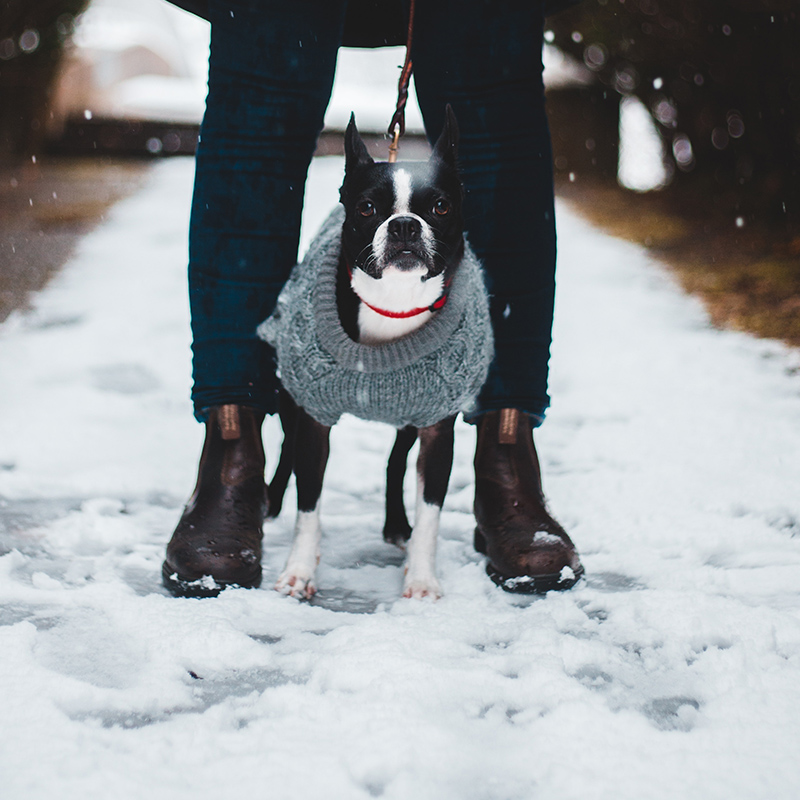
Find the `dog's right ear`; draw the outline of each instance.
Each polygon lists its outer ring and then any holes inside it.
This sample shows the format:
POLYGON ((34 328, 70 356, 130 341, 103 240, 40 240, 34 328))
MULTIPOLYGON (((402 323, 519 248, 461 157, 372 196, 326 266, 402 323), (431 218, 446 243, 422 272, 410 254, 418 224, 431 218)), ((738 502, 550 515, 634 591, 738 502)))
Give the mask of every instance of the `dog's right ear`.
POLYGON ((368 152, 366 147, 357 130, 354 115, 352 112, 345 134, 345 143, 346 173, 356 167, 374 163, 374 161, 368 152))
POLYGON ((433 149, 432 158, 438 160, 457 169, 458 157, 459 130, 457 121, 452 106, 448 103, 445 109, 445 121, 443 130, 433 149))

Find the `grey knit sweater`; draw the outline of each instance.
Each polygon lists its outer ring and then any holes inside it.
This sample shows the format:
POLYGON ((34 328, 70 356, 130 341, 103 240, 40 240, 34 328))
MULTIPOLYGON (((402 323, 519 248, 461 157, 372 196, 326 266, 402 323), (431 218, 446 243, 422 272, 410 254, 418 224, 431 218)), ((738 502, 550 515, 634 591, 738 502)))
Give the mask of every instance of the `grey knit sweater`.
POLYGON ((456 413, 473 409, 475 398, 485 380, 494 351, 487 296, 479 263, 469 247, 451 283, 447 304, 425 325, 400 339, 376 346, 355 343, 342 328, 336 303, 336 283, 344 209, 338 206, 324 223, 301 263, 296 265, 280 295, 273 315, 260 325, 257 333, 276 348, 280 380, 293 399, 321 424, 331 426, 345 413, 399 427, 410 425, 424 428, 456 413))

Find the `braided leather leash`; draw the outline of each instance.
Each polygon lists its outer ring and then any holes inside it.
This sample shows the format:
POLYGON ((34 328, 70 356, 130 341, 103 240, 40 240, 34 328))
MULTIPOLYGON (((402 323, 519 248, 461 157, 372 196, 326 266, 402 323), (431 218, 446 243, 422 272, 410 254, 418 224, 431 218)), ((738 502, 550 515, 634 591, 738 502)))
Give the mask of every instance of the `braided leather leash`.
POLYGON ((408 97, 409 84, 413 67, 411 56, 415 4, 415 0, 410 0, 409 17, 405 59, 398 84, 398 98, 395 112, 392 118, 387 132, 392 139, 389 148, 388 163, 396 163, 399 147, 399 139, 405 132, 405 109, 408 97))

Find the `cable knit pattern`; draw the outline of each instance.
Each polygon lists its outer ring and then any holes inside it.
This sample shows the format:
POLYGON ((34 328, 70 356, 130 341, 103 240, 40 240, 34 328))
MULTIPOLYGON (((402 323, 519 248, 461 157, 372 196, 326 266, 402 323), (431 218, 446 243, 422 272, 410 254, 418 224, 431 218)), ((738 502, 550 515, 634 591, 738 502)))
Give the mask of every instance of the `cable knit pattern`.
POLYGON ((344 209, 339 206, 332 212, 313 241, 304 260, 294 268, 279 297, 274 313, 258 327, 258 334, 276 349, 281 382, 293 399, 321 424, 332 426, 344 412, 369 420, 384 422, 399 428, 408 425, 425 428, 453 414, 473 410, 476 396, 484 382, 493 356, 493 341, 487 296, 481 268, 469 246, 453 279, 446 305, 419 329, 395 341, 375 346, 359 344, 348 337, 341 325, 336 304, 336 283, 344 209))

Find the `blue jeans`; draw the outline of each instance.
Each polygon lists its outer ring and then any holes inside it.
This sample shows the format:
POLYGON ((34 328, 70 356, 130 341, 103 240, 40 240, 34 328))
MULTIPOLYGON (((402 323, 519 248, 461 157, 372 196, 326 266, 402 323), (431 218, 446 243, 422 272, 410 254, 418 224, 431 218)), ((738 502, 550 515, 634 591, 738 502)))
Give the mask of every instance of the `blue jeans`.
MULTIPOLYGON (((208 100, 199 143, 191 221, 189 279, 193 337, 194 405, 199 420, 208 407, 223 403, 246 404, 274 414, 279 386, 271 349, 254 335, 257 325, 269 315, 296 259, 305 180, 331 91, 337 51, 341 42, 346 0, 210 0, 212 29, 208 100)), ((497 354, 478 402, 480 411, 516 406, 540 423, 548 405, 547 380, 553 309, 556 247, 550 139, 544 107, 541 54, 543 16, 540 4, 530 0, 421 0, 416 9, 413 58, 416 87, 429 138, 435 140, 443 125, 445 103, 452 104, 461 130, 460 159, 465 190, 465 219, 469 240, 486 269, 497 354)), ((396 98, 387 99, 387 124, 396 98)))

